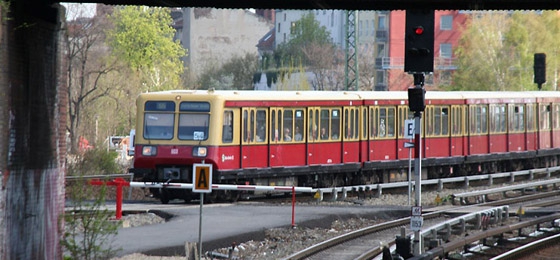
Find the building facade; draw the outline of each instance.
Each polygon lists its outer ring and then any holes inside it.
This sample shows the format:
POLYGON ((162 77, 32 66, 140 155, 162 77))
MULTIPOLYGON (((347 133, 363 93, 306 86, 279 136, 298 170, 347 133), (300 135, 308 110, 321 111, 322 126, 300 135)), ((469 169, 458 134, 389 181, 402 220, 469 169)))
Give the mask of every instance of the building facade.
MULTIPOLYGON (((453 10, 435 11, 434 41, 434 72, 430 75, 426 75, 426 88, 437 88, 438 86, 452 84, 451 80, 451 76, 454 70, 456 70, 454 51, 458 46, 463 27, 466 25, 468 16, 461 11, 453 10)), ((405 38, 404 40, 406 15, 404 11, 391 11, 389 21, 389 40, 388 57, 382 58, 380 69, 387 71, 387 80, 388 90, 404 90, 413 85, 413 77, 404 72, 405 38)))
POLYGON ((243 56, 247 53, 256 55, 258 54, 256 45, 263 36, 273 28, 274 24, 270 21, 248 10, 240 9, 191 8, 183 8, 174 10, 172 14, 176 31, 175 39, 179 39, 182 45, 187 51, 188 55, 184 58, 184 62, 194 76, 198 76, 207 68, 220 65, 232 58, 236 56, 243 56))

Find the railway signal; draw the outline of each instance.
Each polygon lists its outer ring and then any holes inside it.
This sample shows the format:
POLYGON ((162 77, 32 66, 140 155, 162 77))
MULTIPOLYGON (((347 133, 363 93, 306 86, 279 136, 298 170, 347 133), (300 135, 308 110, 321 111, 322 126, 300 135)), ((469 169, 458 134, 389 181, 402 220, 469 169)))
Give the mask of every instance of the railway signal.
POLYGON ((434 10, 407 10, 406 13, 405 40, 405 60, 404 71, 410 73, 415 74, 420 73, 433 72, 434 62, 434 10))
POLYGON ((541 90, 542 86, 546 81, 546 54, 544 53, 535 53, 534 56, 534 83, 538 84, 538 89, 541 90))

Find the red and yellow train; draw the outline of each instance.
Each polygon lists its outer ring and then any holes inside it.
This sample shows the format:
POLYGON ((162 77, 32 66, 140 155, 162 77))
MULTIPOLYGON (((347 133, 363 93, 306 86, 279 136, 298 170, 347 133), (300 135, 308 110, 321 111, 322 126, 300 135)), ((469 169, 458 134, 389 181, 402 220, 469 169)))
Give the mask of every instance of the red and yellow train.
MULTIPOLYGON (((137 124, 134 142, 135 151, 134 166, 130 171, 147 182, 180 182, 191 183, 193 163, 213 163, 213 182, 224 184, 243 184, 275 186, 340 187, 360 184, 383 183, 406 180, 410 148, 404 148, 404 143, 411 141, 404 137, 404 121, 414 117, 409 109, 407 92, 326 92, 304 91, 225 91, 175 90, 141 94, 137 100, 137 124)), ((535 167, 557 166, 560 155, 560 92, 446 92, 428 91, 426 95, 426 108, 422 116, 422 178, 428 179, 519 170, 535 167)), ((153 189, 152 193, 164 203, 176 198, 190 200, 191 191, 178 189, 153 189)), ((234 200, 238 194, 226 191, 214 191, 209 197, 234 200)))

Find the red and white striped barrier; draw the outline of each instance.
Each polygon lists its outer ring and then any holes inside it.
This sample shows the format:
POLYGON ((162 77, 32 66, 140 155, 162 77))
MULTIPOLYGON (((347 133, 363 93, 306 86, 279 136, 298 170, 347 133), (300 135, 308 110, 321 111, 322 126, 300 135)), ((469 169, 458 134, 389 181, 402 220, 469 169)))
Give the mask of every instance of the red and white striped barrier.
MULTIPOLYGON (((288 192, 292 192, 295 188, 295 192, 316 192, 319 190, 309 187, 303 187, 281 186, 270 186, 248 185, 242 185, 220 184, 212 184, 212 189, 221 190, 226 190, 249 191, 267 191, 288 192)), ((192 189, 194 184, 186 183, 160 183, 138 182, 130 182, 130 187, 156 188, 161 188, 184 189, 192 189)))
MULTIPOLYGON (((131 187, 152 188, 161 188, 184 189, 192 189, 194 184, 186 183, 160 183, 138 182, 128 182, 122 178, 116 178, 112 181, 96 179, 89 180, 89 185, 102 185, 115 186, 117 187, 116 208, 116 219, 120 220, 122 216, 122 188, 127 186, 131 187)), ((246 185, 212 184, 212 189, 219 190, 257 191, 265 191, 288 192, 292 192, 292 226, 296 225, 294 221, 295 192, 317 192, 318 190, 313 188, 307 187, 279 186, 268 186, 246 185)))

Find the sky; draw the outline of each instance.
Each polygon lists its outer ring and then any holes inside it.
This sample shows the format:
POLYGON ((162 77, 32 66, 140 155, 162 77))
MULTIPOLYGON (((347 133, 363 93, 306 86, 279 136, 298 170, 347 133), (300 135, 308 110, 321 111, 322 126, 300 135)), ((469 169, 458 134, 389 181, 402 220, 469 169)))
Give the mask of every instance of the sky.
POLYGON ((66 7, 67 16, 67 20, 73 20, 80 17, 86 17, 90 18, 94 16, 95 14, 96 8, 96 4, 94 3, 71 3, 65 2, 61 4, 66 7))

